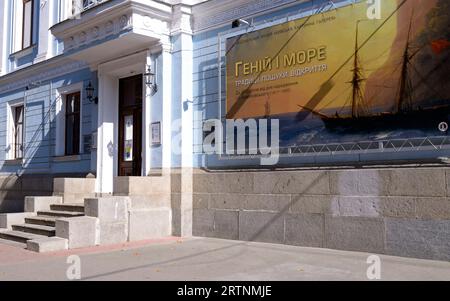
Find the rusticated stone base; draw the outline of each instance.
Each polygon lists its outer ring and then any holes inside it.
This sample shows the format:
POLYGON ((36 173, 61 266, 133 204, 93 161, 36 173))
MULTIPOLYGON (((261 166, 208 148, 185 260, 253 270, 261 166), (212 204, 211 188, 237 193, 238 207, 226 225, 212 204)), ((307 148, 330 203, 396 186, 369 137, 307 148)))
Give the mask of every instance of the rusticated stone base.
POLYGON ((234 172, 213 172, 195 171, 194 176, 192 225, 193 235, 251 241, 255 241, 378 253, 409 257, 444 260, 450 260, 450 169, 441 167, 433 168, 398 168, 347 170, 234 172))

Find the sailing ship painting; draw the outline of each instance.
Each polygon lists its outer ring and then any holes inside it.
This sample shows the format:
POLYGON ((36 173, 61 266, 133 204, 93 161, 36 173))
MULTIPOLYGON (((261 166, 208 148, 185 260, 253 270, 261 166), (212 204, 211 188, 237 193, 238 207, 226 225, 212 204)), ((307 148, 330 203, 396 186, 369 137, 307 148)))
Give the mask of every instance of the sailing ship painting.
POLYGON ((440 131, 439 125, 445 122, 450 124, 450 14, 450 0, 384 0, 382 20, 368 20, 366 14, 366 0, 350 6, 328 11, 310 18, 304 18, 246 34, 243 38, 227 40, 227 118, 270 118, 279 120, 280 130, 280 146, 290 146, 310 144, 339 143, 442 136, 447 134, 440 131), (299 66, 272 64, 273 68, 254 75, 245 75, 245 71, 256 69, 253 59, 278 56, 281 62, 290 62, 291 53, 301 53, 305 49, 319 49, 321 45, 327 49, 322 59, 299 66), (274 81, 267 82, 263 80, 282 73, 295 75, 278 78, 274 81), (245 87, 245 81, 252 77, 258 80, 245 87), (274 43, 275 34, 278 40, 289 41, 283 44, 274 43), (301 76, 295 71, 304 70, 301 76))
MULTIPOLYGON (((319 112, 305 106, 299 105, 300 111, 305 110, 320 118, 328 130, 365 131, 375 130, 396 129, 433 128, 438 130, 438 125, 442 122, 447 122, 450 112, 450 103, 423 106, 419 103, 415 104, 414 89, 419 85, 424 85, 431 91, 440 88, 434 88, 432 83, 428 83, 429 80, 422 75, 415 65, 414 59, 425 47, 422 45, 413 50, 411 38, 411 34, 413 23, 413 11, 410 16, 407 38, 401 57, 399 67, 400 71, 398 81, 398 91, 393 103, 391 111, 372 113, 362 91, 362 87, 365 81, 363 74, 364 70, 359 57, 359 51, 360 47, 358 38, 360 21, 357 21, 356 26, 355 48, 353 59, 353 65, 351 71, 353 76, 350 82, 348 82, 351 87, 351 112, 347 115, 340 115, 337 111, 331 116, 319 112), (420 80, 416 85, 413 84, 412 77, 412 73, 416 73, 420 80)), ((447 43, 435 44, 439 42, 435 42, 434 51, 440 54, 450 45, 447 43)), ((437 68, 449 67, 442 63, 437 68)), ((439 95, 439 91, 434 94, 439 95)))

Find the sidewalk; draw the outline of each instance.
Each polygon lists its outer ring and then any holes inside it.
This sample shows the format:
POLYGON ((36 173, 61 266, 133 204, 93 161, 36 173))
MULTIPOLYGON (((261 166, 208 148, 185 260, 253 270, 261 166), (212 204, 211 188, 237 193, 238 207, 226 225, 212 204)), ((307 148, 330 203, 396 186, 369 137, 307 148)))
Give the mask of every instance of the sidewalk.
MULTIPOLYGON (((298 247, 292 246, 202 238, 180 239, 176 237, 158 240, 146 241, 113 246, 73 250, 48 254, 40 254, 0 244, 0 280, 67 280, 66 272, 71 264, 66 262, 69 255, 79 255, 81 262, 81 280, 88 280, 367 280, 366 272, 369 265, 365 262, 370 254, 362 253, 298 247)), ((446 262, 412 259, 380 255, 381 261, 381 280, 450 280, 450 263, 446 262)))

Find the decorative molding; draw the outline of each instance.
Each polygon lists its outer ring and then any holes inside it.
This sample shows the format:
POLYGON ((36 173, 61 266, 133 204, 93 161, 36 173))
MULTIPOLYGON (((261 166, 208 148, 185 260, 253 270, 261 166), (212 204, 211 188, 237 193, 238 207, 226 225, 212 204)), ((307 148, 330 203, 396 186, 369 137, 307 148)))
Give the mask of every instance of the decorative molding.
POLYGON ((231 0, 227 1, 221 0, 212 0, 193 7, 194 23, 194 31, 198 31, 207 29, 211 27, 217 27, 230 22, 233 20, 262 13, 262 12, 282 6, 286 6, 311 1, 309 0, 231 0))
POLYGON ((123 14, 121 16, 93 26, 89 28, 84 28, 75 34, 63 40, 64 42, 64 53, 68 52, 80 47, 86 46, 97 41, 108 37, 108 36, 117 34, 125 30, 132 28, 132 14, 123 14))
POLYGON ((12 74, 0 78, 0 93, 4 93, 24 88, 31 83, 38 82, 44 82, 65 74, 77 71, 89 67, 83 62, 77 61, 69 62, 65 61, 61 61, 57 66, 51 67, 47 66, 47 64, 40 65, 39 68, 34 68, 37 70, 29 70, 35 66, 30 67, 25 70, 19 70, 12 74), (4 79, 5 83, 1 83, 4 79))
POLYGON ((159 39, 161 36, 170 34, 169 27, 172 15, 172 8, 170 5, 153 1, 146 2, 140 1, 120 0, 122 1, 108 1, 101 5, 96 6, 82 13, 79 19, 66 20, 53 26, 51 29, 52 33, 64 43, 64 49, 63 53, 71 53, 80 48, 85 48, 97 42, 125 32, 133 32, 144 35, 148 35, 152 39, 159 39))
POLYGON ((176 5, 173 9, 171 32, 172 35, 176 35, 182 33, 184 33, 192 35, 193 33, 193 27, 192 8, 181 5, 176 5))

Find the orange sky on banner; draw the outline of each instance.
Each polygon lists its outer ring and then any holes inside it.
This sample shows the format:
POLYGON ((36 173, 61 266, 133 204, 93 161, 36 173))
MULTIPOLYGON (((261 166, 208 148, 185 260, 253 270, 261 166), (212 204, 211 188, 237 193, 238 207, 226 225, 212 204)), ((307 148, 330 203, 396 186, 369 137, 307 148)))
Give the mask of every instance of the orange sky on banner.
MULTIPOLYGON (((333 87, 319 103, 315 110, 342 108, 350 105, 352 71, 357 23, 360 19, 358 37, 360 46, 396 9, 401 0, 383 0, 382 5, 382 20, 367 20, 367 5, 365 1, 311 17, 306 25, 283 47, 284 43, 292 37, 296 27, 304 23, 306 18, 285 23, 249 33, 243 36, 236 42, 236 37, 227 40, 227 50, 231 47, 226 58, 227 113, 231 108, 238 108, 230 118, 246 118, 264 116, 269 110, 271 115, 284 113, 299 112, 299 106, 305 105, 316 94, 320 87, 332 77, 333 87), (317 52, 320 47, 325 47, 325 53, 319 61, 317 57, 306 63, 299 59, 299 63, 289 66, 283 63, 285 56, 289 58, 291 54, 313 49, 317 52), (257 62, 268 57, 272 58, 272 69, 248 74, 250 65, 254 67, 253 71, 256 71, 257 62), (243 80, 251 80, 257 77, 260 81, 250 86, 242 84, 243 80), (301 76, 292 76, 293 70, 304 70, 309 70, 301 76), (249 96, 240 99, 239 105, 236 105, 239 95, 246 91, 249 96), (290 76, 278 78, 285 72, 290 76), (316 68, 325 64, 326 68, 316 68), (333 76, 341 66, 341 71, 333 76), (274 56, 279 52, 278 59, 274 56), (276 79, 262 81, 264 79, 276 79)), ((400 29, 399 21, 398 12, 384 24, 359 52, 360 62, 364 68, 363 77, 367 79, 372 77, 371 86, 376 87, 392 77, 393 69, 388 66, 397 62, 401 54, 407 31, 400 29)), ((404 6, 405 10, 423 0, 411 0, 404 6)), ((383 96, 392 98, 393 89, 383 96)), ((376 104, 384 102, 373 97, 376 104)), ((422 18, 425 12, 419 12, 418 17, 422 18)), ((415 31, 419 31, 420 24, 415 26, 415 31)))

